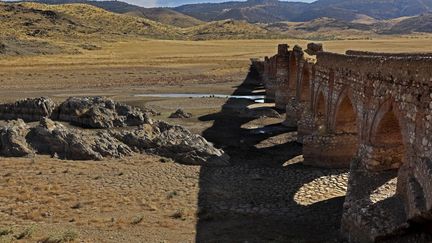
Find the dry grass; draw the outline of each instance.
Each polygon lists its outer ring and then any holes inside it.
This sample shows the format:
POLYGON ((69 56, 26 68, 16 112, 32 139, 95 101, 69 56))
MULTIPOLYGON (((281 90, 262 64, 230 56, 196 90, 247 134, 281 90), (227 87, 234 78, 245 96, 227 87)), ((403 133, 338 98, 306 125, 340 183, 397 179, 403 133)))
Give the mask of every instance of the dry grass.
POLYGON ((83 41, 94 38, 99 40, 108 38, 115 40, 129 35, 161 38, 177 38, 181 35, 180 29, 143 18, 112 13, 99 8, 84 4, 46 5, 47 4, 29 3, 14 4, 0 3, 0 11, 3 15, 0 24, 0 33, 4 36, 12 36, 18 38, 26 38, 37 37, 51 40, 55 42, 62 41, 66 41, 79 40, 83 41))
MULTIPOLYGON (((117 89, 136 89, 147 88, 151 85, 161 84, 180 85, 213 83, 239 82, 245 77, 251 58, 275 55, 277 43, 301 44, 304 48, 308 40, 287 40, 231 40, 209 41, 178 41, 156 40, 133 40, 111 43, 97 43, 101 50, 85 51, 81 54, 57 55, 50 55, 7 57, 0 59, 0 81, 4 95, 22 95, 22 91, 34 92, 49 95, 49 92, 73 94, 83 91, 72 91, 85 88, 89 94, 103 90, 113 92, 117 89)), ((432 51, 429 38, 394 38, 390 39, 357 40, 347 41, 329 41, 323 42, 326 50, 341 53, 348 49, 394 52, 413 52, 432 51)))
MULTIPOLYGON (((36 157, 36 162, 32 163, 29 159, 2 159, 2 172, 0 176, 0 187, 4 189, 0 193, 0 243, 7 238, 26 239, 32 242, 38 240, 42 242, 67 242, 79 239, 88 242, 107 242, 108 237, 113 242, 124 242, 127 237, 131 242, 150 241, 158 238, 162 240, 170 240, 179 231, 193 232, 198 191, 199 168, 172 164, 161 164, 158 157, 138 156, 127 161, 116 160, 100 162, 83 162, 61 161, 45 157, 36 157), (166 196, 169 191, 180 192, 173 198, 167 201, 166 196), (172 212, 181 212, 181 222, 176 218, 172 218, 172 212)), ((186 234, 180 237, 190 238, 194 236, 186 234)))

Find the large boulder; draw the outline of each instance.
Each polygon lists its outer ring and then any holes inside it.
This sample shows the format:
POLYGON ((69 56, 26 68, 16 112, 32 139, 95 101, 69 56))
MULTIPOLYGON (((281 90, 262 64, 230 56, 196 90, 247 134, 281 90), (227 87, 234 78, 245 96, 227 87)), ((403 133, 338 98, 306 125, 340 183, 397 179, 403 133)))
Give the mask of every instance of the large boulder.
POLYGON ((56 105, 51 99, 43 97, 38 98, 30 98, 16 101, 15 103, 5 104, 0 104, 0 119, 5 120, 22 119, 26 121, 38 121, 44 117, 50 117, 56 107, 56 105))
POLYGON ((28 127, 24 121, 20 119, 21 120, 16 120, 8 122, 6 126, 0 128, 0 155, 8 157, 21 157, 26 156, 33 153, 32 149, 27 143, 25 138, 29 131, 28 127))
POLYGON ((177 109, 176 111, 169 116, 169 118, 191 118, 192 116, 192 114, 187 112, 182 109, 177 109))
POLYGON ((79 126, 90 128, 110 128, 115 127, 136 126, 152 122, 151 121, 148 115, 139 109, 113 101, 113 100, 101 97, 71 97, 61 104, 58 109, 56 117, 52 118, 62 121, 66 121, 79 126))
POLYGON ((56 155, 60 158, 64 159, 79 160, 101 160, 105 157, 120 157, 133 154, 130 148, 119 141, 112 137, 106 132, 101 131, 94 133, 91 131, 81 130, 70 128, 46 118, 41 120, 39 125, 31 129, 27 136, 29 144, 40 154, 56 155))
POLYGON ((229 156, 225 154, 222 150, 216 148, 204 138, 199 135, 193 134, 182 126, 176 126, 160 121, 159 121, 154 124, 147 124, 133 130, 118 132, 114 132, 114 136, 136 151, 157 154, 162 156, 171 158, 183 164, 194 165, 199 165, 220 166, 229 165, 229 156))

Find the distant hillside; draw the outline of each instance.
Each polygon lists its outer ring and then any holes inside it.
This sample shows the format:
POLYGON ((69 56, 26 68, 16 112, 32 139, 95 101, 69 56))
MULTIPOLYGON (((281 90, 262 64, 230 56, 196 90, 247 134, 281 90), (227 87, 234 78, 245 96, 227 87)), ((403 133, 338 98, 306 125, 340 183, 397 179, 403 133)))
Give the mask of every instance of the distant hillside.
POLYGON ((185 15, 170 9, 162 8, 154 8, 150 9, 142 8, 131 11, 124 13, 130 15, 142 17, 156 21, 161 23, 170 25, 183 28, 196 26, 206 23, 190 16, 185 15))
POLYGON ((384 34, 410 34, 414 32, 425 32, 432 33, 432 13, 427 13, 429 14, 425 14, 418 16, 414 17, 405 19, 396 24, 392 26, 389 30, 383 31, 384 34))
POLYGON ((182 37, 181 31, 174 27, 146 19, 137 17, 117 14, 95 7, 89 5, 83 4, 49 5, 34 3, 26 3, 16 4, 0 3, 0 33, 7 35, 13 34, 19 37, 25 36, 42 37, 52 37, 64 39, 68 38, 81 37, 89 38, 94 37, 112 36, 113 37, 125 35, 142 36, 144 37, 170 39, 182 37))
POLYGON ((185 15, 174 10, 167 8, 146 8, 134 5, 119 1, 98 1, 76 0, 34 0, 34 2, 49 4, 62 4, 83 3, 98 7, 106 10, 111 12, 141 17, 162 23, 178 27, 190 27, 202 24, 204 22, 190 16, 185 15))
POLYGON ((173 9, 177 11, 204 21, 210 21, 223 20, 228 18, 238 20, 244 20, 253 23, 259 22, 264 23, 268 23, 286 20, 293 20, 299 17, 304 9, 309 5, 305 3, 285 2, 280 2, 276 0, 251 0, 244 2, 207 3, 184 5, 173 9))
POLYGON ((230 20, 224 20, 222 21, 217 21, 194 27, 189 29, 189 34, 193 40, 219 39, 246 39, 265 38, 269 38, 272 34, 268 31, 258 26, 245 22, 230 20))
POLYGON ((140 38, 161 39, 192 40, 223 39, 245 39, 268 38, 276 36, 263 28, 243 21, 228 20, 206 23, 194 27, 182 28, 164 24, 141 17, 114 13, 86 4, 78 4, 50 5, 31 2, 19 3, 0 3, 0 55, 31 54, 76 53, 82 50, 91 50, 99 48, 99 44, 105 42, 140 38))
POLYGON ((353 11, 357 13, 363 14, 378 19, 387 19, 396 18, 404 16, 409 16, 418 15, 432 10, 432 0, 319 0, 309 5, 313 8, 316 9, 331 7, 353 11))
POLYGON ((284 2, 276 0, 249 0, 244 2, 206 3, 185 5, 173 9, 177 11, 204 21, 209 21, 220 20, 228 18, 248 21, 254 23, 258 22, 263 23, 272 23, 282 21, 293 21, 297 22, 308 21, 318 18, 325 17, 349 21, 357 19, 359 15, 365 15, 377 19, 387 19, 417 15, 428 12, 432 10, 432 0, 319 0, 310 4, 294 2, 284 2))

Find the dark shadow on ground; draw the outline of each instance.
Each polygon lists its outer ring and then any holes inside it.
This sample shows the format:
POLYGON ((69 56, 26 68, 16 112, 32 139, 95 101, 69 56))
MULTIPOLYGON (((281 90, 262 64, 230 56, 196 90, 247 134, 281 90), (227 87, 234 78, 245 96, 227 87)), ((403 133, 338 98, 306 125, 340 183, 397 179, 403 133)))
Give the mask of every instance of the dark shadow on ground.
MULTIPOLYGON (((242 118, 238 116, 238 111, 245 108, 255 102, 236 99, 229 99, 224 105, 220 112, 200 117, 201 121, 213 121, 213 126, 203 132, 203 136, 217 146, 223 148, 231 157, 232 167, 202 167, 200 173, 200 189, 198 203, 199 208, 196 237, 196 242, 339 242, 338 238, 344 197, 337 197, 320 200, 306 206, 299 204, 299 191, 304 185, 324 176, 337 176, 347 172, 347 170, 321 169, 305 166, 300 163, 293 163, 287 162, 300 155, 302 151, 302 146, 295 141, 297 130, 283 127, 280 122, 284 119, 264 118, 242 118)), ((245 81, 236 90, 232 95, 246 95, 258 90, 263 90, 262 86, 254 82, 255 75, 249 74, 245 81)), ((306 193, 303 197, 315 197, 306 193)))

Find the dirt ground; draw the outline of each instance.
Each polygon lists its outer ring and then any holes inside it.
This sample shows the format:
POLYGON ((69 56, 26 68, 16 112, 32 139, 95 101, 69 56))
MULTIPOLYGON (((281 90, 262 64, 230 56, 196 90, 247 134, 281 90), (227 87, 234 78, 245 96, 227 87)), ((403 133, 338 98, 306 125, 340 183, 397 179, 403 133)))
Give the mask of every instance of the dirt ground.
MULTIPOLYGON (((262 88, 244 84, 250 58, 274 54, 278 41, 196 42, 150 42, 142 43, 116 43, 99 51, 81 56, 65 56, 17 57, 0 59, 0 101, 6 102, 26 97, 47 96, 59 101, 73 95, 104 95, 135 106, 150 106, 160 111, 161 115, 155 118, 182 125, 203 136, 231 155, 232 166, 215 168, 181 165, 164 158, 148 155, 138 155, 122 159, 101 161, 63 161, 44 156, 32 158, 0 158, 0 242, 188 242, 339 242, 339 227, 348 176, 347 170, 314 168, 302 165, 301 145, 295 142, 297 131, 280 126, 284 118, 240 118, 236 112, 242 108, 261 105, 242 99, 210 98, 154 98, 133 96, 145 93, 190 93, 249 94, 262 88), (194 115, 189 119, 170 119, 166 117, 179 107, 194 115)), ((375 49, 395 50, 408 45, 415 46, 424 40, 378 40, 363 43, 359 49, 375 49)), ((349 44, 329 42, 328 46, 337 52, 348 48, 349 44)))

